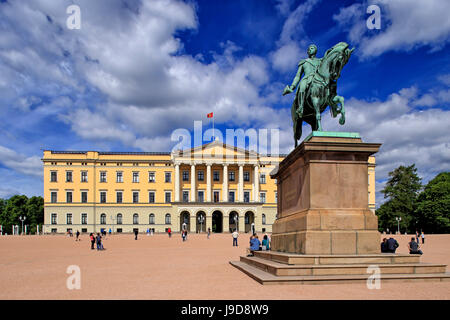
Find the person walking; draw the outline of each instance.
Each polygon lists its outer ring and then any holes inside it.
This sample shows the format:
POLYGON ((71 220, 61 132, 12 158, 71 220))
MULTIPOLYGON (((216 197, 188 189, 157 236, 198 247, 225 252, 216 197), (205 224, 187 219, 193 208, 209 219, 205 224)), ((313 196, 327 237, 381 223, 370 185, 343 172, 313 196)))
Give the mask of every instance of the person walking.
POLYGON ((208 240, 210 238, 211 230, 212 229, 208 228, 207 237, 208 240))
POLYGON ((419 233, 416 229, 416 242, 419 243, 419 233))
POLYGON ((109 236, 111 236, 112 230, 113 229, 109 228, 109 236))
POLYGON ((80 233, 79 230, 77 230, 76 235, 76 241, 79 241, 79 237, 80 233))
POLYGON ((97 233, 96 241, 97 243, 97 249, 98 251, 103 249, 102 246, 102 240, 101 242, 102 236, 101 237, 100 233, 97 233))
POLYGON ((94 250, 95 238, 93 233, 90 233, 91 246, 91 250, 94 250))
POLYGON ((138 231, 136 228, 134 231, 135 236, 135 240, 138 240, 138 231))
POLYGON ((182 241, 184 242, 186 239, 186 235, 184 229, 181 233, 182 241))
POLYGON ((234 229, 234 232, 232 234, 233 242, 233 246, 238 246, 238 239, 239 235, 236 229, 234 229))
POLYGON ((425 236, 423 231, 422 230, 421 236, 422 240, 422 244, 424 244, 425 240, 425 236))
POLYGON ((171 237, 171 228, 168 228, 168 231, 167 231, 170 239, 171 237))

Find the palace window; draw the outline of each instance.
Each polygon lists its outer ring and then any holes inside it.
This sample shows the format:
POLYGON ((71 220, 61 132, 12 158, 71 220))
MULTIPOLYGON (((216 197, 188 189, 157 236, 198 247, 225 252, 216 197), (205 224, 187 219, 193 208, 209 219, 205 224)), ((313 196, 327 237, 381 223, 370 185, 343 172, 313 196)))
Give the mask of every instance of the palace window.
POLYGON ((198 176, 198 181, 204 181, 204 171, 199 171, 197 172, 198 176))
POLYGON ((123 217, 121 213, 120 213, 118 214, 117 215, 117 224, 121 224, 120 225, 122 224, 122 219, 123 217))
POLYGON ((214 171, 213 174, 213 181, 220 181, 220 172, 218 171, 214 171))
POLYGON ((134 183, 138 183, 139 181, 139 172, 133 172, 133 178, 132 182, 134 183))
POLYGON ((88 182, 88 172, 86 171, 81 171, 81 182, 88 182))
POLYGON ((155 224, 155 215, 154 214, 150 214, 149 217, 149 224, 155 224))
POLYGON ((72 225, 72 215, 71 213, 67 213, 66 216, 66 224, 70 225, 71 223, 72 225))
POLYGON ((266 215, 264 214, 262 214, 262 224, 265 225, 266 223, 266 215))
POLYGON ((51 203, 56 203, 57 201, 57 192, 53 191, 52 193, 51 191, 51 203))
POLYGON ((204 192, 203 190, 199 190, 198 193, 198 202, 204 202, 204 192))
POLYGON ((275 202, 276 204, 278 200, 277 197, 277 193, 275 190, 275 202))
POLYGON ((122 183, 123 181, 123 172, 121 171, 117 171, 116 174, 116 182, 118 183, 122 183))
POLYGON ((72 179, 72 171, 66 171, 66 182, 73 182, 72 179))
POLYGON ((228 175, 229 175, 229 181, 235 181, 235 173, 234 171, 230 171, 228 175))
POLYGON ((81 218, 81 224, 86 225, 87 223, 87 213, 82 213, 81 218))
POLYGON ((135 191, 133 193, 133 203, 138 203, 139 201, 139 192, 135 191))
POLYGON ((165 201, 166 203, 170 203, 171 201, 171 192, 165 192, 165 201))
POLYGON ((105 225, 106 223, 106 214, 104 213, 102 213, 100 217, 100 224, 105 225))
POLYGON ((166 214, 165 217, 165 224, 171 224, 171 215, 170 214, 166 214))
POLYGON ((150 171, 149 174, 149 182, 155 182, 155 173, 154 171, 150 171))
POLYGON ((57 171, 51 171, 51 178, 50 182, 57 182, 57 171))
POLYGON ((88 193, 86 191, 82 191, 81 194, 81 202, 83 203, 87 203, 87 201, 88 193))
POLYGON ((249 171, 244 171, 243 177, 246 182, 250 181, 250 175, 249 171))
POLYGON ((170 183, 171 181, 171 172, 165 172, 165 181, 166 183, 170 183))
POLYGON ((117 191, 116 194, 116 202, 118 203, 122 203, 123 201, 123 192, 121 191, 117 191))
POLYGON ((261 174, 260 177, 260 181, 259 179, 260 184, 265 184, 266 182, 266 176, 265 174, 261 174))
POLYGON ((56 213, 52 213, 51 216, 51 224, 55 225, 56 223, 57 225, 57 215, 56 213))
POLYGON ((260 202, 265 203, 266 201, 266 193, 260 193, 260 202))
POLYGON ((139 216, 136 212, 133 216, 133 224, 139 224, 139 216))
POLYGON ((229 195, 228 200, 230 202, 235 202, 235 191, 229 191, 229 195))
POLYGON ((155 192, 151 191, 149 193, 149 203, 155 203, 155 192))
POLYGON ((107 182, 106 177, 106 171, 101 171, 100 174, 100 182, 103 183, 107 182))
POLYGON ((219 202, 220 200, 220 192, 218 191, 214 191, 213 194, 213 201, 215 202, 219 202))
POLYGON ((182 176, 182 180, 185 181, 189 181, 189 171, 183 171, 182 176))
POLYGON ((72 203, 72 193, 73 192, 69 191, 67 192, 66 193, 66 202, 68 203, 72 203))
POLYGON ((106 191, 101 191, 100 194, 100 202, 102 203, 106 203, 106 191))
POLYGON ((250 203, 250 192, 246 191, 244 193, 244 202, 248 203, 249 201, 250 203))
POLYGON ((187 191, 183 191, 183 202, 189 202, 189 192, 187 191))

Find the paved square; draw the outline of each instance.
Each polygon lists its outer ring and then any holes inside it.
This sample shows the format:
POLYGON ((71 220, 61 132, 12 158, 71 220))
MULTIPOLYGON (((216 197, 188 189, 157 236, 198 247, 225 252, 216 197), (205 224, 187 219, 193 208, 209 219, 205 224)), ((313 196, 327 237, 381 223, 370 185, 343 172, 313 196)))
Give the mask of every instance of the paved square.
MULTIPOLYGON (((90 242, 87 235, 81 236, 81 241, 61 235, 35 236, 0 236, 0 299, 194 299, 203 300, 210 299, 242 300, 268 299, 450 299, 450 282, 427 282, 381 283, 381 290, 370 290, 363 284, 321 285, 277 285, 263 286, 229 264, 230 260, 239 260, 239 256, 245 254, 245 249, 248 245, 249 234, 241 234, 239 238, 239 247, 232 247, 232 238, 230 234, 212 234, 209 240, 205 234, 190 234, 187 242, 182 242, 180 234, 173 234, 171 240, 164 234, 149 236, 141 234, 138 240, 134 240, 134 235, 123 234, 110 236, 104 242, 105 251, 90 250, 90 242), (69 275, 66 271, 69 265, 78 265, 81 271, 81 290, 67 290, 66 282, 69 275)), ((450 235, 427 235, 423 251, 422 262, 450 264, 450 235)), ((412 235, 395 236, 400 244, 398 253, 407 253, 407 243, 412 235)))

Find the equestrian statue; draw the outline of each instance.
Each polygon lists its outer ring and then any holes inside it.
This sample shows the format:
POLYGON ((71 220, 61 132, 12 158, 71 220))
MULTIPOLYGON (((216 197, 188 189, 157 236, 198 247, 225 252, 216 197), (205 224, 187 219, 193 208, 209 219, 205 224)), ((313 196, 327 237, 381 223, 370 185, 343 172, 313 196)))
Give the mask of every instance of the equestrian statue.
POLYGON ((344 42, 340 42, 325 52, 325 55, 321 58, 316 58, 317 47, 313 44, 308 47, 308 58, 300 61, 298 65, 298 71, 291 85, 284 89, 283 96, 293 92, 298 85, 296 96, 292 105, 291 112, 293 124, 295 148, 302 134, 302 123, 304 121, 311 125, 312 131, 322 131, 321 118, 321 114, 329 105, 331 114, 334 117, 340 114, 339 122, 342 126, 345 122, 345 118, 344 97, 337 95, 337 80, 340 76, 341 71, 348 61, 354 49, 349 49, 349 45, 344 42))

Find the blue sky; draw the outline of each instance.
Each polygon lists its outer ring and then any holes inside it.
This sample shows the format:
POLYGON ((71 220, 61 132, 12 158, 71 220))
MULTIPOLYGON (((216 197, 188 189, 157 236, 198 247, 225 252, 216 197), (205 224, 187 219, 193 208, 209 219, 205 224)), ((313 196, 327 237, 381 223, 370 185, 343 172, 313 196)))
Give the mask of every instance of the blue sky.
MULTIPOLYGON (((384 144, 377 156, 377 191, 381 190, 389 172, 400 165, 416 164, 425 183, 439 172, 450 170, 449 106, 450 96, 449 40, 450 36, 450 2, 446 0, 404 0, 342 1, 316 0, 174 1, 170 0, 134 1, 105 0, 91 1, 42 0, 28 1, 0 0, 0 116, 0 197, 6 198, 14 194, 43 195, 42 149, 65 150, 138 151, 170 151, 176 142, 171 140, 171 133, 180 127, 192 132, 194 120, 203 120, 204 130, 211 126, 206 114, 214 111, 216 128, 225 133, 225 129, 279 129, 280 152, 288 153, 293 149, 292 126, 290 112, 293 95, 281 96, 282 90, 295 76, 298 61, 306 57, 306 48, 311 43, 317 44, 319 58, 334 44, 344 41, 357 48, 342 72, 337 91, 346 99, 347 120, 343 127, 327 113, 323 113, 324 130, 360 132, 364 141, 384 144), (77 4, 81 11, 81 30, 67 29, 67 6, 77 4), (370 30, 366 25, 368 5, 380 6, 381 28, 370 30)), ((303 139, 311 129, 304 125, 303 139)), ((377 205, 383 200, 378 192, 377 205)))

